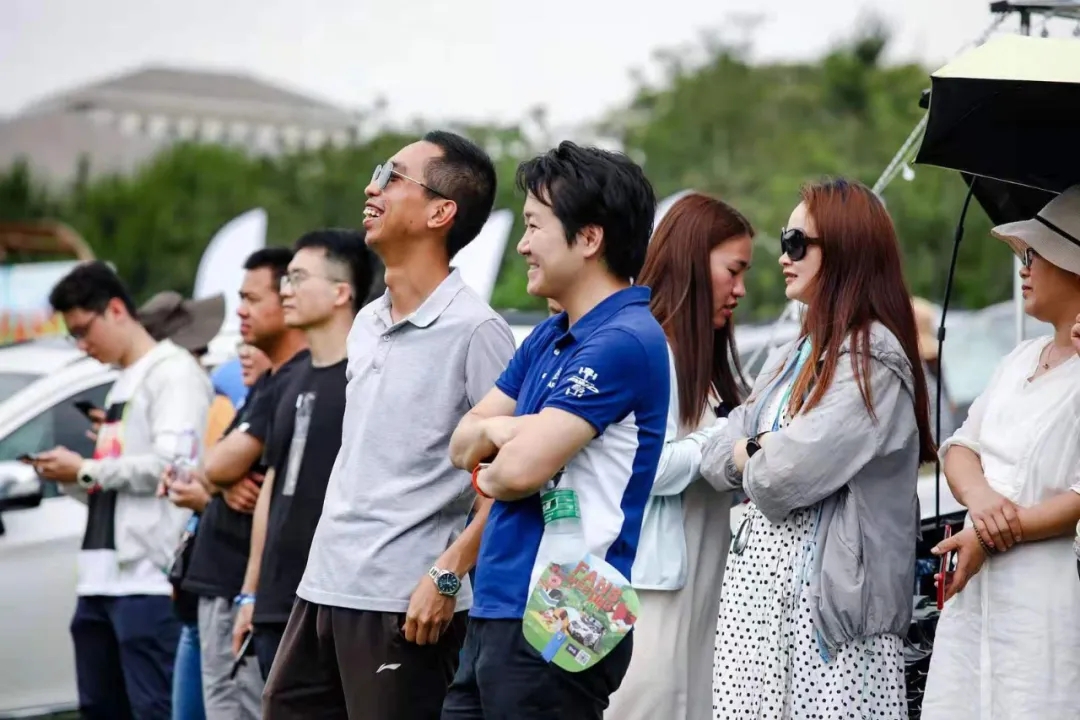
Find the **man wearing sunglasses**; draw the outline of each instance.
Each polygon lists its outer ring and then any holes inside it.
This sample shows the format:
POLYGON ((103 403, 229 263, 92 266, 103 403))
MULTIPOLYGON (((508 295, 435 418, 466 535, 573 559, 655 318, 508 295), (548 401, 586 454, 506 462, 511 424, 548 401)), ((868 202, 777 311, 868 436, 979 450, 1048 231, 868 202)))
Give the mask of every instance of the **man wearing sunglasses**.
POLYGON ((385 264, 386 293, 359 311, 348 338, 345 405, 340 447, 328 481, 323 507, 294 605, 263 695, 266 720, 347 716, 355 720, 436 720, 458 661, 472 595, 467 574, 474 563, 488 506, 483 504, 467 529, 465 520, 474 503, 469 474, 451 466, 448 438, 462 416, 488 392, 514 352, 513 337, 505 321, 467 287, 449 260, 480 232, 492 208, 497 183, 490 158, 472 142, 448 132, 431 132, 378 167, 366 189, 365 240, 385 264))

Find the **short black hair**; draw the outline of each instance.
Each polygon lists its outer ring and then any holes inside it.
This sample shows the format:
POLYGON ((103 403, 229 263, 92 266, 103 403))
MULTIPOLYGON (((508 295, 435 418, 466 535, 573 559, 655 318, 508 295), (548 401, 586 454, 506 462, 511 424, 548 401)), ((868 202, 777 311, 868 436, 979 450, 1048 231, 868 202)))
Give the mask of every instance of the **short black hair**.
POLYGON ((532 194, 537 200, 549 206, 564 227, 568 243, 572 245, 579 231, 590 224, 603 229, 603 257, 611 272, 622 279, 631 280, 637 277, 643 266, 654 222, 656 202, 655 193, 643 170, 625 155, 590 147, 581 147, 570 141, 565 141, 546 153, 520 164, 516 176, 516 185, 520 191, 532 194))
POLYGON ((263 247, 251 253, 244 262, 243 269, 247 271, 252 271, 265 268, 272 272, 274 292, 279 292, 281 280, 287 273, 289 264, 293 257, 293 250, 286 247, 263 247))
POLYGON ((120 299, 131 318, 137 318, 137 311, 130 293, 118 274, 105 262, 98 260, 78 264, 66 275, 60 279, 50 292, 49 302, 54 311, 62 313, 78 309, 100 314, 105 311, 111 300, 120 299))
POLYGON ((473 142, 459 135, 446 131, 429 131, 422 139, 439 147, 442 151, 442 156, 428 161, 424 170, 424 179, 427 184, 456 203, 457 211, 447 236, 447 253, 451 258, 477 236, 487 221, 494 203, 497 186, 496 172, 491 159, 486 152, 473 142))
POLYGON ((349 275, 348 280, 352 288, 352 302, 354 314, 365 305, 374 274, 372 259, 373 254, 366 245, 364 232, 355 230, 330 228, 308 232, 296 241, 293 248, 294 253, 307 248, 323 250, 328 260, 347 266, 349 275))

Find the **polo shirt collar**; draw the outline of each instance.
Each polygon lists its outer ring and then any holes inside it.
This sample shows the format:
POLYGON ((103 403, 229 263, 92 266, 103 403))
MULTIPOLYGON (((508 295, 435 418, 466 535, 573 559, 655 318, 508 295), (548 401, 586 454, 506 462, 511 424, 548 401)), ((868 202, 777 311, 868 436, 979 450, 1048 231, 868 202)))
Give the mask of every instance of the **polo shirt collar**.
MULTIPOLYGON (((425 328, 433 324, 449 306, 456 296, 465 286, 458 269, 454 267, 450 273, 413 313, 403 319, 399 324, 410 323, 416 327, 425 328)), ((380 300, 377 312, 381 321, 388 327, 394 327, 390 311, 392 305, 388 288, 380 300)))
POLYGON ((642 305, 647 306, 651 297, 651 289, 646 286, 634 285, 616 292, 603 300, 570 327, 568 327, 568 316, 564 311, 556 322, 564 334, 558 341, 561 345, 571 340, 581 342, 602 326, 617 312, 629 306, 636 305, 642 305))

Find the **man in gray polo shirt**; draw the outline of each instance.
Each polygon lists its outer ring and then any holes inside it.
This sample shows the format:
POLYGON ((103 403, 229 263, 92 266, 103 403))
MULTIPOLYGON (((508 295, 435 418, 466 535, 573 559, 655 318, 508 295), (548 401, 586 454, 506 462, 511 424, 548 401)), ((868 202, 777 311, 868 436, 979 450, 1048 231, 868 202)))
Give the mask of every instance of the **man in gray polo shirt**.
POLYGON ((451 466, 448 440, 462 416, 488 393, 514 353, 514 341, 508 325, 450 269, 449 259, 479 233, 492 209, 497 182, 489 157, 474 144, 452 133, 432 132, 378 167, 367 189, 366 240, 385 263, 387 292, 358 313, 348 339, 347 389, 342 441, 295 604, 264 692, 265 720, 347 716, 352 720, 437 720, 446 690, 456 669, 472 598, 467 574, 475 562, 488 505, 477 503, 475 520, 466 527, 466 519, 476 500, 469 474, 451 466))

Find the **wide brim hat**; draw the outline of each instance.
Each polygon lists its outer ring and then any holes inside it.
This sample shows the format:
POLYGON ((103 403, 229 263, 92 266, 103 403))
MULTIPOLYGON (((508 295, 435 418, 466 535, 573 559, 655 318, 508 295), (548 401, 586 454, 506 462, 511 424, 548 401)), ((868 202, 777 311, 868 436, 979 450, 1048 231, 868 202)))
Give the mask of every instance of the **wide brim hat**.
POLYGON ((1020 256, 1030 247, 1041 257, 1052 264, 1069 272, 1080 275, 1080 185, 1074 185, 1063 192, 1050 202, 1033 219, 996 226, 991 232, 993 236, 1006 242, 1020 256))
POLYGON ((220 330, 225 319, 226 305, 224 294, 197 300, 183 298, 180 294, 173 291, 163 291, 150 298, 138 311, 139 320, 154 339, 159 341, 167 339, 193 353, 205 349, 220 330))

